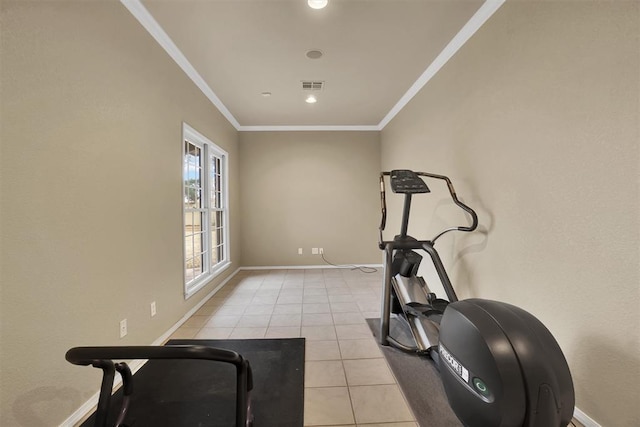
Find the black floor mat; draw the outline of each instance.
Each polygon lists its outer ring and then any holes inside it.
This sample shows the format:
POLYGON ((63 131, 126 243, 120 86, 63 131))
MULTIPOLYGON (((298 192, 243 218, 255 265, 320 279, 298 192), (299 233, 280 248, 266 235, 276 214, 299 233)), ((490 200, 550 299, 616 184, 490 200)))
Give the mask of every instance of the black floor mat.
MULTIPOLYGON (((236 380, 235 369, 232 365, 200 360, 149 360, 134 376, 133 384, 134 390, 125 424, 131 427, 194 426, 228 427, 234 425, 236 380)), ((286 339, 212 340, 171 340, 166 344, 183 345, 201 345, 223 348, 238 352, 251 363, 254 387, 251 396, 255 427, 303 427, 304 379, 304 353, 305 342, 303 338, 286 339)), ((111 406, 116 412, 119 408, 122 397, 119 391, 113 395, 111 406)), ((94 420, 92 415, 82 426, 94 426, 94 420)), ((107 425, 113 425, 118 414, 112 413, 107 425)))
MULTIPOLYGON (((463 426, 450 407, 436 367, 430 358, 408 353, 389 346, 383 346, 379 345, 393 372, 413 412, 420 427, 458 427, 463 426)), ((397 324, 392 318, 390 326, 392 335, 405 344, 411 345, 410 332, 404 330, 401 324, 397 324)), ((377 340, 380 332, 380 319, 366 319, 377 340)))

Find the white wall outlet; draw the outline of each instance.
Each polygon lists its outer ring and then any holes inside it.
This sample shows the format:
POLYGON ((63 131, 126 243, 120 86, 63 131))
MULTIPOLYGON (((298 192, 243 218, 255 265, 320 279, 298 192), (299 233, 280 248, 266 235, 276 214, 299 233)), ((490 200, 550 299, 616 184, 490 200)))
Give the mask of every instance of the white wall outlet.
POLYGON ((319 248, 319 254, 324 254, 324 252, 323 248, 319 248))
POLYGON ((150 307, 151 317, 155 316, 157 312, 156 307, 156 302, 154 301, 150 303, 150 307))
POLYGON ((317 255, 318 253, 318 248, 312 248, 312 253, 313 255, 317 255))
POLYGON ((127 335, 128 331, 127 330, 127 320, 126 318, 120 321, 120 338, 122 338, 127 335))
POLYGON ((303 254, 303 250, 302 248, 298 248, 298 255, 302 255, 303 254))

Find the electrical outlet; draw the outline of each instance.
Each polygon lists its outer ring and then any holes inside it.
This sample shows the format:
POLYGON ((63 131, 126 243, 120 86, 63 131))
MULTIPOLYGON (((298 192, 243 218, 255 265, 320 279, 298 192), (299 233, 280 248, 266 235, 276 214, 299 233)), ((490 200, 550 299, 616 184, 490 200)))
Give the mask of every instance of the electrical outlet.
POLYGON ((319 254, 324 254, 324 252, 323 248, 319 248, 319 254))
POLYGON ((318 248, 312 248, 312 253, 313 255, 317 255, 318 253, 318 248))
POLYGON ((303 250, 302 248, 298 248, 298 255, 302 255, 303 254, 303 250))
POLYGON ((150 307, 151 317, 155 316, 157 311, 156 310, 156 302, 154 301, 150 303, 150 307))
POLYGON ((120 321, 120 338, 122 338, 127 335, 128 331, 127 330, 127 320, 126 318, 120 321))

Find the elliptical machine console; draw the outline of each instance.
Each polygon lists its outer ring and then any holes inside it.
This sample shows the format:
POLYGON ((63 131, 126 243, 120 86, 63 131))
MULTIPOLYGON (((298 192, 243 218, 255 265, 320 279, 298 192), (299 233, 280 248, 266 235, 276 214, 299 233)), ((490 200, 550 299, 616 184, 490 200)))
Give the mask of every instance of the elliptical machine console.
POLYGON ((434 244, 443 235, 451 231, 473 232, 477 227, 478 221, 476 212, 458 199, 450 179, 446 176, 407 170, 394 170, 380 175, 382 217, 380 227, 379 248, 385 251, 385 262, 380 331, 380 344, 393 346, 405 351, 426 355, 433 359, 439 371, 450 406, 463 424, 468 427, 565 427, 571 422, 575 401, 573 385, 568 365, 558 344, 546 327, 531 314, 515 306, 502 302, 480 299, 470 299, 459 301, 434 244), (453 202, 471 217, 471 225, 447 228, 430 240, 419 240, 407 235, 412 196, 431 192, 422 177, 445 181, 453 202), (389 177, 392 192, 404 195, 404 207, 400 233, 391 241, 384 241, 383 234, 386 224, 386 212, 385 177, 389 177), (429 256, 446 294, 446 299, 437 298, 417 272, 423 257, 416 251, 425 251, 429 256), (410 332, 415 345, 408 345, 390 335, 391 314, 410 332))

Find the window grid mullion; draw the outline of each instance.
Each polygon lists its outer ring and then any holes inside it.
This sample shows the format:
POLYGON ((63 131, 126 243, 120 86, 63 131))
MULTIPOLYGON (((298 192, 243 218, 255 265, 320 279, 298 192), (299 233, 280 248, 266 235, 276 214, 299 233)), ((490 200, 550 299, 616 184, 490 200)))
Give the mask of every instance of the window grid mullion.
MULTIPOLYGON (((210 245, 208 234, 209 234, 209 221, 208 221, 210 205, 209 200, 209 165, 209 150, 206 144, 203 151, 204 151, 201 163, 203 169, 202 172, 202 195, 203 211, 201 215, 202 233, 201 237, 203 254, 201 255, 202 263, 206 265, 206 271, 207 273, 211 271, 211 265, 209 253, 210 245)), ((203 266, 203 274, 205 271, 205 266, 203 266)))

